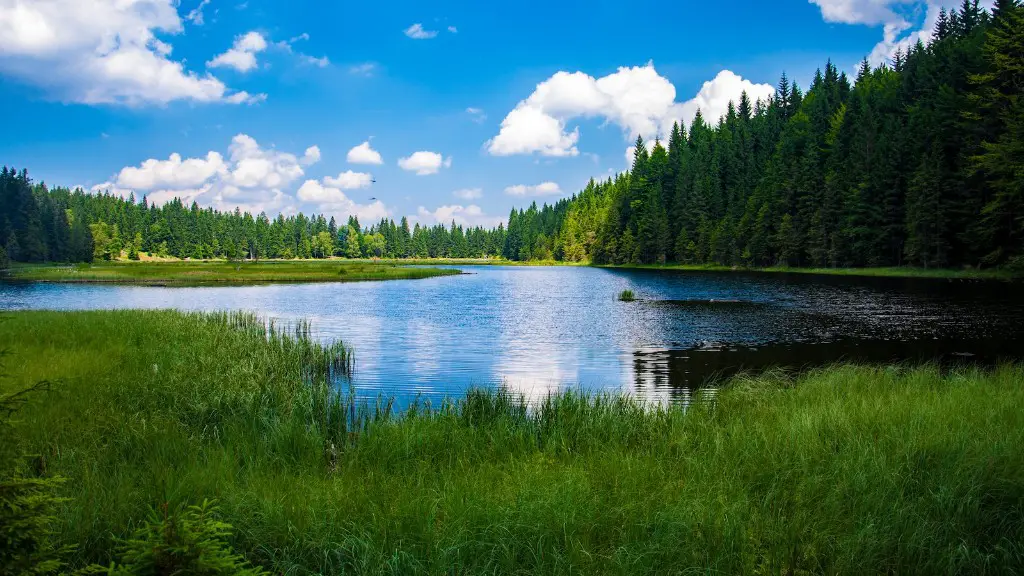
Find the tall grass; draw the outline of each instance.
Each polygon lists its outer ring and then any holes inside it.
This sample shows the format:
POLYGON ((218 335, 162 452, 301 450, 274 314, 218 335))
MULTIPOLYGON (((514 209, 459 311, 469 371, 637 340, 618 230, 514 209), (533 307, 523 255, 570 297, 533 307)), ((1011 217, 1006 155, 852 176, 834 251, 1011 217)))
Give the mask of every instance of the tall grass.
POLYGON ((24 447, 46 456, 47 470, 69 477, 69 501, 61 512, 60 541, 79 544, 77 563, 107 560, 112 536, 129 534, 152 505, 219 499, 225 519, 236 527, 235 548, 276 573, 464 574, 625 573, 1015 573, 1024 567, 1024 368, 1009 365, 995 370, 837 366, 796 376, 777 374, 734 380, 711 401, 689 407, 646 405, 631 397, 564 392, 530 407, 513 393, 476 390, 440 405, 416 404, 396 416, 387 400, 362 407, 324 383, 351 364, 342 347, 322 347, 309 338, 308 325, 286 334, 251 317, 122 311, 73 313, 19 312, 0 325, 0 345, 15 353, 9 387, 45 378, 58 382, 52 393, 23 408, 24 447))

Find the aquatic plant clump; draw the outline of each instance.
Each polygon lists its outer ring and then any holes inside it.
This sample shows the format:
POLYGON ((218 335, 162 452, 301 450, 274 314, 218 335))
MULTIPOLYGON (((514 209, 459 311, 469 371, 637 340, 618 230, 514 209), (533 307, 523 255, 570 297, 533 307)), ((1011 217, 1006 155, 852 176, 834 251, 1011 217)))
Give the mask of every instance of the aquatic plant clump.
POLYGON ((635 295, 633 291, 626 289, 619 293, 618 300, 625 302, 632 302, 636 300, 635 295))

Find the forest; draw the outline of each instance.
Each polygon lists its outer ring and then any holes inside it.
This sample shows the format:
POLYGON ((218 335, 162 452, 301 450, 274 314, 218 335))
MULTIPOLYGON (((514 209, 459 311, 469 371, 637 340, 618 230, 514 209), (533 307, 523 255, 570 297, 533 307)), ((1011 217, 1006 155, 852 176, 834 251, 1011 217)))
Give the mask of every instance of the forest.
POLYGON ((269 216, 188 206, 177 200, 159 206, 135 199, 34 184, 26 171, 4 168, 0 178, 0 261, 82 261, 139 257, 139 253, 182 258, 467 257, 500 256, 510 260, 558 260, 604 264, 652 264, 663 263, 809 267, 1024 267, 1024 69, 1024 8, 1015 0, 997 0, 990 14, 976 0, 965 0, 958 9, 940 13, 932 41, 897 52, 891 62, 872 69, 865 60, 852 80, 829 61, 804 91, 783 74, 773 98, 751 102, 745 93, 720 119, 704 119, 699 112, 689 126, 675 125, 666 142, 637 140, 633 168, 557 202, 510 211, 507 224, 491 229, 446 225, 422 226, 386 219, 364 228, 353 216, 344 225, 322 215, 269 216))

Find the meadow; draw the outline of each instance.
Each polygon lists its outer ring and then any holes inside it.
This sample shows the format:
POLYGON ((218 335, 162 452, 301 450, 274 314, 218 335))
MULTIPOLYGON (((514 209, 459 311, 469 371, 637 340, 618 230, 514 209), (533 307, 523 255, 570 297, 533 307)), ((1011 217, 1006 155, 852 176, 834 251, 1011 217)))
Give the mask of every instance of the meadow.
POLYGON ((129 262, 104 262, 58 265, 16 265, 9 273, 10 279, 26 281, 107 283, 154 285, 248 284, 317 282, 342 282, 384 280, 418 279, 462 273, 455 269, 402 266, 395 263, 374 263, 370 261, 306 260, 264 261, 214 261, 129 262))
POLYGON ((353 358, 342 344, 318 345, 307 326, 269 328, 255 316, 190 314, 170 311, 10 312, 0 323, 0 349, 8 350, 0 390, 9 393, 46 379, 50 389, 34 393, 17 414, 16 441, 38 475, 67 477, 55 527, 57 543, 78 545, 68 559, 70 568, 109 561, 118 539, 127 537, 152 510, 217 499, 224 519, 235 528, 230 544, 247 559, 277 574, 597 574, 1020 573, 1024 564, 1024 368, 1010 364, 988 371, 970 368, 833 366, 796 375, 770 373, 723 382, 720 391, 689 407, 644 405, 629 397, 566 392, 530 406, 508 393, 478 390, 440 405, 418 404, 396 416, 385 399, 360 405, 326 384, 350 371, 353 358))

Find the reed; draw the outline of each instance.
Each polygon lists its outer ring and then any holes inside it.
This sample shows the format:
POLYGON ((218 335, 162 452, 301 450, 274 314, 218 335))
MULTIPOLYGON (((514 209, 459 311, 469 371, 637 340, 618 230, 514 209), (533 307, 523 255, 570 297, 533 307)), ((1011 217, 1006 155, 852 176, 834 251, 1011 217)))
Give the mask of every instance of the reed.
POLYGON ((771 373, 731 380, 711 401, 682 406, 648 405, 632 397, 568 390, 531 405, 511 391, 477 390, 435 405, 422 401, 397 414, 389 401, 355 402, 343 386, 353 360, 345 346, 317 344, 308 325, 272 327, 252 316, 142 311, 13 313, 0 326, 0 347, 11 351, 4 388, 12 390, 42 379, 55 382, 50 392, 36 397, 19 412, 21 449, 45 457, 45 473, 65 476, 68 500, 59 511, 58 542, 78 544, 72 565, 109 561, 113 538, 129 536, 155 505, 176 506, 216 499, 235 532, 231 543, 245 558, 276 573, 468 574, 641 573, 1017 573, 1024 564, 1024 368, 1010 364, 988 372, 972 368, 835 366, 797 374, 771 373))
POLYGON ((624 302, 632 302, 636 300, 635 295, 633 291, 628 289, 621 291, 617 299, 624 302))

